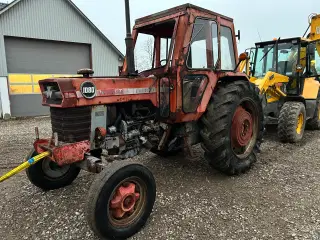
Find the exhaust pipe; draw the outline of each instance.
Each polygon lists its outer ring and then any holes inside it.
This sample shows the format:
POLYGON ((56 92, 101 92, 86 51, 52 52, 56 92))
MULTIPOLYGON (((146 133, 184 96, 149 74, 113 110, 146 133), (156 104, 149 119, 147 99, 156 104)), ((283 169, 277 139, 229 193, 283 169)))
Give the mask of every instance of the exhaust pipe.
POLYGON ((125 0, 125 8, 126 26, 126 36, 125 40, 126 44, 126 51, 127 69, 127 75, 132 76, 137 75, 136 70, 135 72, 134 55, 134 51, 133 40, 131 32, 130 13, 129 0, 125 0))

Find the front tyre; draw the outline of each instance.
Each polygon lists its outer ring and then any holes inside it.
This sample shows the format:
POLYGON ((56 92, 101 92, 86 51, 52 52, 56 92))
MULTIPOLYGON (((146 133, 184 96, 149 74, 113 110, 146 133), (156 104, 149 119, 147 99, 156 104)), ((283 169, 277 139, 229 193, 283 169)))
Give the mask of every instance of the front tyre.
POLYGON ((229 175, 233 175, 242 173, 248 170, 256 160, 255 150, 259 149, 258 145, 262 142, 263 128, 263 114, 261 101, 254 85, 247 81, 235 81, 233 82, 223 82, 218 85, 213 93, 212 98, 207 107, 206 113, 202 116, 201 120, 203 124, 201 131, 202 141, 202 146, 205 151, 205 157, 211 166, 216 169, 229 175))
MULTIPOLYGON (((60 166, 48 158, 45 158, 26 169, 26 173, 28 178, 32 184, 44 190, 51 190, 61 188, 71 184, 77 177, 81 169, 74 165, 70 165, 60 166)), ((28 159, 37 155, 35 151, 28 156, 28 159)))
POLYGON ((87 220, 91 228, 95 234, 103 239, 125 239, 137 233, 145 224, 152 211, 156 195, 156 184, 152 174, 147 168, 140 164, 120 161, 115 161, 98 175, 91 187, 89 193, 87 207, 87 220))
POLYGON ((306 122, 306 111, 305 106, 303 103, 299 102, 294 102, 290 101, 292 102, 285 102, 282 107, 280 111, 278 122, 278 136, 281 142, 287 143, 285 142, 294 143, 299 142, 302 138, 304 133, 306 122))

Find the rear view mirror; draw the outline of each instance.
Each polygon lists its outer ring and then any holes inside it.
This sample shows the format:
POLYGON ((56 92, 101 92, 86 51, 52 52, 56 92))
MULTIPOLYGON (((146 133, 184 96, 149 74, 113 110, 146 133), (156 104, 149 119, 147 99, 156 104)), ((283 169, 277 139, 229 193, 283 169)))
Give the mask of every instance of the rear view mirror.
POLYGON ((240 34, 240 30, 238 30, 238 34, 234 36, 238 38, 238 41, 240 41, 241 35, 240 34))

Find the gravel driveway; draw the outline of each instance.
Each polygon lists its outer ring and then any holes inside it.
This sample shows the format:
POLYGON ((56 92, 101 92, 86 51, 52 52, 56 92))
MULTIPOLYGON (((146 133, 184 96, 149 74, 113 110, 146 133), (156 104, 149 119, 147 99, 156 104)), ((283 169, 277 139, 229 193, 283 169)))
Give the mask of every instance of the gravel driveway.
MULTIPOLYGON (((307 132, 302 143, 285 145, 278 142, 274 129, 270 130, 262 147, 262 151, 254 168, 246 174, 236 177, 225 176, 210 168, 201 156, 203 151, 198 147, 194 147, 197 157, 193 158, 186 158, 182 155, 172 158, 162 159, 150 153, 139 157, 154 173, 157 184, 157 198, 153 212, 145 228, 131 239, 184 239, 220 239, 320 239, 320 132, 307 132)), ((0 238, 5 240, 36 239, 46 240, 83 239, 89 240, 96 239, 87 225, 84 213, 87 193, 95 175, 83 172, 72 185, 62 189, 44 193, 29 183, 24 172, 0 184, 0 238)), ((6 166, 12 167, 21 161, 30 148, 34 137, 34 127, 39 126, 41 136, 50 131, 50 122, 48 118, 7 121, 0 121, 0 174, 7 172, 6 166)))

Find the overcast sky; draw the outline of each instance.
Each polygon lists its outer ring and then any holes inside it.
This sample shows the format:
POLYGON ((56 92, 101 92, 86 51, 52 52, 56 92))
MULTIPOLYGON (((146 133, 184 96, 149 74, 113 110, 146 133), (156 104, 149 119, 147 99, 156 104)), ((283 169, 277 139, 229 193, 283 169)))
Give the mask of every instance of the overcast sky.
MULTIPOLYGON (((308 25, 307 21, 309 14, 316 12, 320 13, 320 0, 241 0, 243 1, 235 0, 164 0, 130 0, 131 16, 131 24, 133 25, 134 19, 160 11, 164 10, 168 8, 183 4, 188 2, 211 10, 227 16, 233 18, 236 30, 241 29, 241 39, 238 44, 238 48, 240 52, 249 47, 253 46, 255 42, 260 41, 259 33, 263 41, 279 37, 294 37, 302 36, 308 25)), ((114 44, 121 52, 125 53, 125 42, 124 44, 125 33, 124 0, 72 0, 87 16, 114 44)))
MULTIPOLYGON (((241 39, 238 44, 238 48, 240 52, 251 46, 253 46, 255 42, 260 41, 259 33, 263 41, 279 37, 291 37, 302 36, 308 25, 307 21, 309 14, 316 12, 320 13, 320 0, 305 0, 301 1, 295 0, 245 0, 241 1, 237 0, 163 0, 159 1, 143 0, 130 0, 131 20, 133 26, 134 19, 173 7, 188 2, 211 10, 227 16, 233 18, 236 30, 241 29, 241 39)), ((125 51, 125 42, 124 44, 125 33, 124 0, 72 0, 89 18, 124 54, 125 51)))

